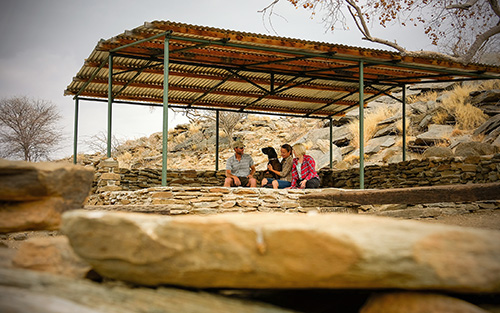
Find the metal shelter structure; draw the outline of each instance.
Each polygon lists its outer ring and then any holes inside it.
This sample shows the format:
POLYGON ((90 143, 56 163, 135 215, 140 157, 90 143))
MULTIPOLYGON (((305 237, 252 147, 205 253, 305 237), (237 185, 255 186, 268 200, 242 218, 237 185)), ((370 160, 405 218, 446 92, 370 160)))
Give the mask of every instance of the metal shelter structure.
MULTIPOLYGON (((75 100, 75 123, 74 160, 76 164, 78 129, 79 101, 102 101, 108 103, 107 157, 111 156, 112 111, 113 103, 120 103, 163 107, 163 145, 162 184, 166 186, 168 122, 168 108, 196 109, 290 116, 294 117, 326 119, 330 121, 330 135, 332 135, 332 119, 343 115, 350 110, 359 108, 360 154, 360 186, 364 189, 364 169, 363 124, 365 103, 383 95, 388 95, 397 88, 403 88, 402 102, 404 111, 406 85, 420 83, 473 80, 500 79, 500 67, 478 64, 465 65, 438 58, 404 56, 394 52, 271 36, 163 21, 153 21, 98 43, 65 91, 65 95, 73 95, 75 100)), ((403 139, 403 159, 406 159, 406 143, 403 139)), ((218 146, 216 152, 216 167, 218 167, 218 146)), ((403 113, 403 130, 406 121, 403 113)))

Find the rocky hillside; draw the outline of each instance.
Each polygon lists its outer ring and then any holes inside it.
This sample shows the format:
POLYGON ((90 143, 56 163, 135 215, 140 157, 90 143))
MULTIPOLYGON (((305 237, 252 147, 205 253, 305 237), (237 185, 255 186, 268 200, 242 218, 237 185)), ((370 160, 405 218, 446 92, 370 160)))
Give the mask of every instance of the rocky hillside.
MULTIPOLYGON (((500 81, 488 81, 479 83, 446 83, 421 85, 410 87, 407 91, 407 104, 406 108, 407 128, 408 159, 436 156, 469 155, 474 154, 491 154, 500 150, 500 81)), ((264 169, 268 158, 261 152, 261 148, 269 146, 274 147, 278 152, 280 146, 285 143, 293 144, 299 142, 306 144, 309 154, 315 158, 318 169, 329 166, 329 131, 328 122, 323 120, 291 118, 272 118, 268 116, 249 115, 234 128, 233 136, 244 140, 246 147, 246 153, 250 153, 255 160, 258 170, 264 169)), ((402 161, 402 104, 389 96, 385 96, 367 104, 365 112, 365 164, 382 164, 402 161)), ((190 124, 179 125, 169 131, 168 153, 168 167, 172 169, 214 170, 215 165, 215 124, 212 119, 196 119, 190 124)), ((334 167, 340 169, 356 166, 359 160, 358 140, 358 109, 348 112, 345 116, 334 121, 333 136, 334 152, 334 167)), ((129 140, 120 145, 114 155, 120 163, 120 167, 135 168, 161 168, 162 133, 155 133, 150 136, 134 140, 129 140)), ((226 160, 233 154, 228 136, 220 129, 219 168, 224 168, 226 160)), ((103 157, 100 153, 79 157, 80 163, 92 163, 103 157)), ((401 92, 391 95, 396 98, 401 98, 401 92)))

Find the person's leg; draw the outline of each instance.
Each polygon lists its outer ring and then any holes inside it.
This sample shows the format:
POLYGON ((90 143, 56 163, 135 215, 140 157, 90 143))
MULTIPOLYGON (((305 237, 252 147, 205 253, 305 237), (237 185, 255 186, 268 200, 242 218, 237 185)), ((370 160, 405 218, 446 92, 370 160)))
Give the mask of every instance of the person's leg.
POLYGON ((249 179, 249 181, 250 187, 255 188, 257 187, 257 181, 256 179, 252 177, 252 178, 249 179))
POLYGON ((229 177, 227 177, 225 178, 224 187, 231 187, 233 183, 233 179, 229 177))
POLYGON ((262 183, 261 181, 261 186, 264 187, 268 184, 268 182, 267 178, 263 178, 262 183))
POLYGON ((312 189, 319 188, 320 184, 320 180, 317 178, 312 178, 312 179, 307 181, 306 184, 306 188, 310 188, 312 189))
POLYGON ((274 180, 273 179, 272 184, 273 189, 278 189, 279 185, 279 181, 278 180, 274 180))
POLYGON ((287 188, 291 186, 291 182, 283 180, 278 180, 278 189, 282 189, 287 188))

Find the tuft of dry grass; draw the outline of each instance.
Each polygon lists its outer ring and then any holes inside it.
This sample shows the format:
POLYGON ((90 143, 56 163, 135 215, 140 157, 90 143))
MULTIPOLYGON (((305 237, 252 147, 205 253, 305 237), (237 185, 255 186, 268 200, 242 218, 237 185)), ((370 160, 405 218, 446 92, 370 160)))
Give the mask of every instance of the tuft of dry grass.
POLYGON ((489 80, 481 83, 478 89, 479 90, 487 90, 500 89, 500 80, 489 80))
POLYGON ((117 156, 117 160, 122 168, 126 168, 130 169, 132 164, 131 164, 133 160, 133 156, 129 151, 125 151, 117 156))
MULTIPOLYGON (((366 144, 368 140, 372 139, 378 129, 377 124, 393 115, 395 113, 387 107, 381 107, 376 110, 365 114, 364 123, 364 144, 366 144)), ((358 149, 360 140, 359 133, 359 125, 358 121, 353 121, 348 124, 348 129, 353 135, 353 139, 351 140, 351 144, 358 149)))
POLYGON ((433 120, 438 124, 444 121, 445 116, 452 115, 456 122, 456 128, 462 130, 470 130, 476 128, 486 121, 487 117, 479 108, 473 106, 467 102, 470 93, 476 89, 471 86, 456 86, 448 95, 448 97, 444 98, 441 105, 447 112, 437 113, 433 120))
POLYGON ((409 96, 406 98, 406 102, 409 103, 413 103, 421 101, 423 102, 432 101, 436 101, 436 100, 438 97, 438 93, 435 91, 430 91, 422 94, 420 94, 409 96))

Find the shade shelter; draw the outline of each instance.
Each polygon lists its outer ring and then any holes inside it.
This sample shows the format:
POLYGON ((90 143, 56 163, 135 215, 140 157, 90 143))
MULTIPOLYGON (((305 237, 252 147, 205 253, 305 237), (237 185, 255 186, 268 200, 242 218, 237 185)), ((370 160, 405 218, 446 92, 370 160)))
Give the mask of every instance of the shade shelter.
MULTIPOLYGON (((166 184, 167 137, 168 128, 167 107, 278 115, 330 120, 330 130, 332 130, 332 119, 344 115, 347 111, 358 108, 360 113, 360 138, 363 138, 363 120, 365 103, 383 95, 388 95, 397 88, 403 88, 403 99, 397 99, 405 105, 405 86, 409 84, 469 80, 500 79, 500 67, 478 64, 465 65, 438 58, 406 56, 393 52, 249 33, 163 21, 154 21, 99 42, 65 91, 65 95, 73 95, 75 100, 75 138, 74 159, 76 163, 79 100, 108 102, 108 158, 111 150, 112 111, 113 103, 122 103, 163 107, 163 159, 162 182, 166 184)), ((362 189, 364 178, 363 139, 360 139, 360 180, 362 189)), ((406 148, 403 142, 403 159, 406 148)))

